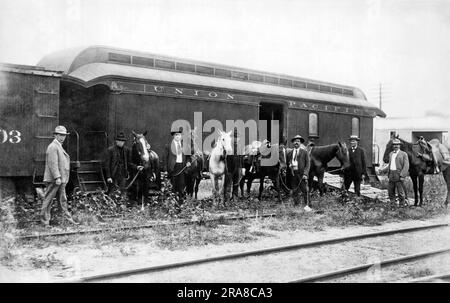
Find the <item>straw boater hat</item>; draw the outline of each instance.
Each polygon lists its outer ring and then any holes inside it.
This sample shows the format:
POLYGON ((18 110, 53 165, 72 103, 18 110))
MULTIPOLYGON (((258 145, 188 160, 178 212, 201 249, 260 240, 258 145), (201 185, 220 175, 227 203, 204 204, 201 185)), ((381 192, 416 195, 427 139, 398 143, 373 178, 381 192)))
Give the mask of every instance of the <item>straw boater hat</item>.
POLYGON ((179 133, 181 134, 183 130, 181 127, 177 130, 175 130, 171 131, 171 132, 172 137, 174 134, 179 133))
POLYGON ((54 131, 54 134, 69 135, 69 134, 64 126, 57 126, 54 131))
POLYGON ((400 140, 398 139, 394 139, 392 142, 393 145, 401 145, 402 144, 400 140))
POLYGON ((356 135, 351 135, 349 139, 349 141, 360 141, 359 137, 356 135))
POLYGON ((298 135, 297 135, 291 139, 291 143, 292 142, 297 139, 299 139, 302 144, 303 142, 304 144, 305 140, 302 136, 298 135))
POLYGON ((127 140, 123 132, 120 132, 117 136, 116 134, 115 140, 120 141, 125 141, 127 140))

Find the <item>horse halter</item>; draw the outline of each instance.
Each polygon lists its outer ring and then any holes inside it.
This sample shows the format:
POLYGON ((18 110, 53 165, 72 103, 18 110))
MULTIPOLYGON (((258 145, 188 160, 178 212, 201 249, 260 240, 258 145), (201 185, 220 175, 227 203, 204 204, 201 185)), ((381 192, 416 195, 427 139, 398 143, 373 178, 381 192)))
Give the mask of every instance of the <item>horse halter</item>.
POLYGON ((149 163, 150 159, 150 152, 149 154, 150 149, 150 145, 146 140, 144 136, 139 134, 140 135, 134 136, 134 143, 141 146, 141 148, 137 148, 137 151, 141 159, 141 160, 144 164, 149 163), (145 149, 147 152, 147 160, 145 160, 145 149))

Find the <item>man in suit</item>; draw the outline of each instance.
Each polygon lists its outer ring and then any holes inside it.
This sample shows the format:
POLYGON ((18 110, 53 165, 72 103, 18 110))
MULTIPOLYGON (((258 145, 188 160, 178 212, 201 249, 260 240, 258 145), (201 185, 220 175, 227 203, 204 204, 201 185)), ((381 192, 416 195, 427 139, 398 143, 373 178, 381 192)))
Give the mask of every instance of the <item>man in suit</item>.
POLYGON ((239 185, 241 179, 243 175, 244 159, 243 155, 240 154, 238 150, 238 143, 240 139, 238 135, 237 129, 234 130, 233 150, 234 154, 232 155, 227 155, 226 160, 226 167, 224 187, 224 200, 227 201, 229 200, 230 191, 232 191, 232 200, 237 201, 238 197, 239 185))
POLYGON ((183 154, 184 146, 182 140, 182 128, 177 129, 179 130, 171 131, 172 139, 170 143, 165 146, 164 157, 164 165, 170 179, 173 189, 176 194, 179 207, 183 202, 185 194, 185 175, 183 170, 186 167, 190 167, 191 163, 191 159, 190 155, 183 154))
POLYGON ((310 158, 308 153, 306 149, 300 147, 305 141, 299 134, 290 140, 294 144, 294 148, 288 152, 287 156, 287 160, 288 172, 290 174, 291 194, 294 200, 294 205, 299 205, 299 200, 298 195, 300 189, 302 192, 305 205, 306 205, 304 209, 307 211, 311 211, 307 183, 309 173, 310 165, 310 158))
POLYGON ((353 181, 355 192, 358 197, 360 196, 360 187, 361 181, 365 178, 367 182, 369 179, 366 166, 366 158, 364 149, 360 148, 358 145, 359 140, 358 136, 352 135, 349 140, 351 147, 349 150, 349 154, 350 166, 344 170, 344 180, 345 190, 349 191, 348 190, 353 181))
POLYGON ((399 139, 395 139, 392 141, 394 150, 389 154, 389 165, 379 171, 383 173, 387 171, 389 180, 388 190, 389 198, 391 203, 395 203, 395 191, 396 189, 399 197, 399 203, 401 206, 406 205, 404 187, 405 189, 404 180, 408 174, 409 166, 409 162, 407 153, 400 150, 401 141, 399 139))
POLYGON ((65 217, 71 224, 76 224, 68 210, 66 193, 65 189, 69 180, 70 170, 70 157, 63 148, 62 145, 67 135, 69 134, 64 126, 56 126, 54 133, 55 139, 50 143, 46 151, 46 159, 44 176, 44 180, 47 184, 41 212, 41 222, 44 226, 48 226, 51 218, 51 208, 53 200, 58 193, 58 198, 65 217))
POLYGON ((131 152, 129 148, 125 146, 126 138, 123 132, 120 132, 115 138, 115 145, 109 147, 107 150, 105 162, 105 170, 108 186, 108 193, 110 193, 114 187, 118 187, 121 192, 124 193, 126 189, 126 180, 128 176, 128 171, 131 154, 131 152))

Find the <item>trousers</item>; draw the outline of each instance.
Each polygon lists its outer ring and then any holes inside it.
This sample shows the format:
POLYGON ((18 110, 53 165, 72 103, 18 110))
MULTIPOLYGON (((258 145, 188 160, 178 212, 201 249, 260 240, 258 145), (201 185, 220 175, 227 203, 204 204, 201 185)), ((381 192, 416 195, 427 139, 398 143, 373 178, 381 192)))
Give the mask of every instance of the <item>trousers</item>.
POLYGON ((48 183, 46 189, 42 207, 41 210, 41 216, 43 221, 47 224, 50 222, 51 216, 51 208, 53 200, 58 193, 58 199, 64 215, 68 218, 72 218, 68 210, 67 203, 66 191, 65 190, 67 183, 63 183, 59 185, 55 183, 48 183))

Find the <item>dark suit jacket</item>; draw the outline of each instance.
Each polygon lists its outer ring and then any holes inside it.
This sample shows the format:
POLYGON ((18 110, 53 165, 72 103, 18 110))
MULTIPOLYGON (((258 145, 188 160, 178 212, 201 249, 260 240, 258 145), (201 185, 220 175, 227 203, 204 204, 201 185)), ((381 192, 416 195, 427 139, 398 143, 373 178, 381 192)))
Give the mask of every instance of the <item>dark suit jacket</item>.
MULTIPOLYGON (((174 140, 171 140, 171 142, 165 146, 165 148, 163 158, 164 167, 165 171, 167 171, 169 175, 173 172, 176 162, 176 154, 171 150, 175 151, 176 149, 175 145, 174 140)), ((182 158, 182 163, 183 167, 185 166, 187 162, 191 162, 191 156, 189 155, 183 155, 182 158)), ((183 142, 181 145, 183 149, 183 142)))
POLYGON ((350 166, 346 169, 345 174, 346 172, 346 176, 350 177, 354 180, 358 180, 361 181, 362 179, 362 175, 368 176, 367 171, 366 163, 365 150, 361 148, 358 146, 353 153, 351 148, 349 148, 349 154, 350 166))
MULTIPOLYGON (((309 175, 310 165, 310 158, 308 152, 304 149, 299 147, 299 151, 297 155, 298 171, 299 174, 307 176, 309 175)), ((295 149, 293 149, 287 152, 287 164, 288 168, 291 168, 291 162, 295 149)))
POLYGON ((105 162, 105 168, 106 178, 113 178, 117 172, 118 167, 120 159, 122 161, 125 175, 126 177, 127 170, 130 168, 131 152, 129 148, 123 145, 123 154, 122 156, 120 148, 115 145, 108 148, 106 153, 105 162))

